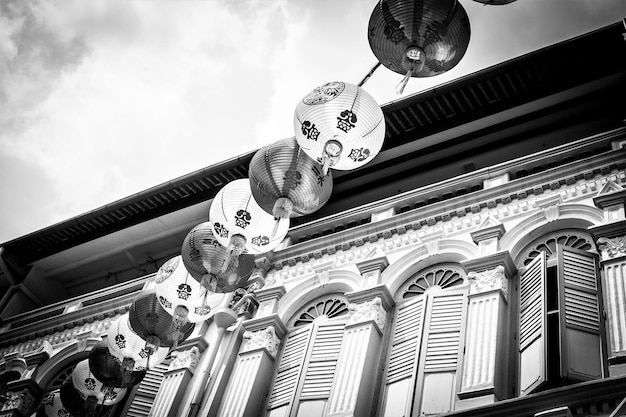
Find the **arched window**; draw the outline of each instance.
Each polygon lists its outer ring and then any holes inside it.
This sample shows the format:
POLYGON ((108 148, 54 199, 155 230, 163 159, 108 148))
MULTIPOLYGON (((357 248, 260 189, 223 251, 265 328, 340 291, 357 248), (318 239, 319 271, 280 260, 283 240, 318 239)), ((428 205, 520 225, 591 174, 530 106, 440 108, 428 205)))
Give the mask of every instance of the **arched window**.
POLYGON ((342 341, 348 311, 347 302, 342 295, 327 295, 308 304, 295 314, 288 322, 289 332, 285 338, 274 380, 269 397, 267 409, 267 416, 322 416, 328 400, 342 341))
POLYGON ((396 306, 392 337, 388 356, 383 389, 382 417, 416 416, 438 414, 453 410, 454 399, 459 386, 457 382, 462 362, 463 343, 467 304, 467 289, 465 273, 462 267, 456 264, 438 264, 421 271, 410 278, 402 285, 395 296, 396 306))
POLYGON ((593 248, 592 240, 585 231, 573 230, 561 230, 541 237, 526 247, 519 256, 519 295, 518 299, 519 323, 518 353, 519 357, 519 391, 521 395, 601 377, 605 374, 603 313, 598 256, 588 250, 593 248))

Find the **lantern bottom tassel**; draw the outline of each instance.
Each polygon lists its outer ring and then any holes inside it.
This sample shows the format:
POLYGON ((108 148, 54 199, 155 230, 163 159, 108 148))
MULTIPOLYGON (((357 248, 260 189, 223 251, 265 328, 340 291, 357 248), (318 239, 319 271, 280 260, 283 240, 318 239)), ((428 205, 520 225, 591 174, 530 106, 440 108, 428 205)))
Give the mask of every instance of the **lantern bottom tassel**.
POLYGON ((410 68, 405 75, 396 86, 396 90, 397 94, 402 94, 408 82, 411 77, 413 72, 413 68, 410 68))
POLYGON ((227 255, 224 263, 222 267, 222 272, 226 272, 230 268, 235 268, 238 264, 239 260, 239 256, 244 253, 246 243, 246 239, 243 235, 235 234, 231 238, 229 243, 227 247, 227 255))

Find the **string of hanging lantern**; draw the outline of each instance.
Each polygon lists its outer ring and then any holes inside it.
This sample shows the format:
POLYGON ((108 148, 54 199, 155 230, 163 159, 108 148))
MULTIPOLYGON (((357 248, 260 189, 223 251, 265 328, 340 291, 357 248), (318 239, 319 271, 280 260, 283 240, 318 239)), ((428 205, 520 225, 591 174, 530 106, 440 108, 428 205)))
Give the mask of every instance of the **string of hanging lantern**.
MULTIPOLYGON (((71 380, 65 382, 58 391, 50 393, 37 413, 37 417, 80 415, 95 417, 106 415, 113 405, 121 400, 128 389, 141 382, 147 370, 164 361, 168 355, 191 335, 197 323, 207 320, 228 293, 244 288, 253 271, 256 256, 272 251, 287 237, 291 218, 312 214, 324 206, 332 196, 333 184, 332 170, 354 170, 371 162, 382 149, 385 136, 385 121, 381 106, 362 87, 381 65, 403 76, 397 87, 397 93, 402 94, 410 78, 437 76, 455 67, 463 57, 469 44, 470 26, 467 13, 458 0, 378 0, 372 12, 368 26, 368 42, 377 62, 358 84, 335 80, 316 87, 296 104, 293 118, 294 136, 274 142, 258 150, 250 161, 248 178, 230 181, 219 190, 208 209, 208 219, 192 228, 181 243, 180 255, 167 260, 156 272, 154 290, 137 295, 126 314, 119 317, 108 329, 106 338, 90 350, 89 359, 76 364, 71 380)), ((516 0, 473 0, 486 5, 505 5, 516 0)))

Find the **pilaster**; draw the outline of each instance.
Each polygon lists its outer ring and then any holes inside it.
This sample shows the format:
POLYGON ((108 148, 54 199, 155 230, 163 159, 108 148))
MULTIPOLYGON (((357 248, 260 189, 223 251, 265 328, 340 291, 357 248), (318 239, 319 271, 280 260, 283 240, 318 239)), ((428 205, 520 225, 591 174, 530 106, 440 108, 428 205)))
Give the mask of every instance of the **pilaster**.
POLYGON ((243 335, 244 341, 241 346, 217 414, 220 417, 255 417, 263 415, 262 409, 268 386, 268 381, 271 381, 273 365, 277 354, 280 343, 286 332, 286 328, 284 324, 276 314, 242 322, 246 330, 243 335))
POLYGON ((388 260, 385 256, 381 256, 376 258, 363 261, 356 264, 357 267, 363 279, 363 288, 373 287, 381 283, 381 274, 386 268, 389 264, 388 260))
POLYGON ((375 384, 381 352, 381 345, 383 332, 387 324, 387 312, 393 305, 393 300, 385 285, 379 285, 373 288, 345 294, 349 301, 349 317, 344 332, 342 344, 328 403, 328 417, 360 416, 367 415, 372 407, 372 400, 374 396, 375 384))
POLYGON ((602 286, 604 309, 607 314, 606 321, 607 321, 609 376, 626 375, 626 312, 623 307, 626 301, 626 220, 620 220, 611 223, 589 228, 600 253, 600 265, 603 271, 602 278, 602 286))
POLYGON ((172 352, 173 359, 165 373, 152 407, 151 412, 151 417, 174 417, 177 411, 176 407, 180 403, 198 362, 200 353, 198 347, 192 347, 191 349, 183 351, 176 351, 172 352))
POLYGON ((509 314, 509 282, 516 272, 514 264, 508 251, 503 251, 472 260, 461 262, 468 272, 470 288, 463 372, 461 376, 461 387, 456 406, 457 410, 493 403, 504 398, 507 392, 509 368, 508 359, 510 347, 509 314))

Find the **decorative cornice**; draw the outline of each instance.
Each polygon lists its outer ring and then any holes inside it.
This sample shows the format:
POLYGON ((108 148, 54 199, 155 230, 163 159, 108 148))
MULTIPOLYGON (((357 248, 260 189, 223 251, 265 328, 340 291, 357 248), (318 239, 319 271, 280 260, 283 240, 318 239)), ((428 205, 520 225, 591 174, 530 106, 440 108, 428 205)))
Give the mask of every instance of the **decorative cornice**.
POLYGON ((477 244, 481 241, 493 238, 499 239, 503 236, 506 231, 504 226, 502 223, 498 223, 498 224, 477 230, 470 233, 473 241, 477 244))
POLYGON ((468 273, 471 272, 477 273, 482 271, 491 270, 499 266, 503 266, 503 272, 506 277, 509 278, 513 277, 517 271, 517 268, 508 250, 506 250, 477 258, 461 261, 461 263, 468 273))
POLYGON ((270 326, 274 328, 274 332, 278 338, 283 339, 287 331, 287 330, 285 325, 277 314, 270 314, 272 315, 265 316, 244 321, 242 323, 246 331, 253 332, 265 329, 270 326))
POLYGON ((282 286, 269 287, 265 287, 256 291, 256 297, 259 303, 270 300, 274 299, 279 300, 286 292, 286 287, 282 286))
POLYGON ((358 304, 367 302, 377 298, 379 299, 383 308, 388 311, 396 304, 387 286, 383 284, 379 284, 379 285, 365 289, 346 293, 345 294, 346 299, 351 303, 358 304))
POLYGON ((606 194, 600 194, 593 198, 594 205, 602 210, 606 207, 619 204, 626 205, 626 189, 621 189, 621 190, 606 194))
POLYGON ((626 220, 622 220, 596 226, 589 227, 588 230, 596 241, 600 238, 615 238, 623 236, 626 234, 626 220))
POLYGON ((389 264, 389 262, 386 256, 377 257, 372 259, 367 259, 363 261, 359 262, 355 264, 362 276, 363 275, 372 272, 376 271, 383 272, 389 264))

